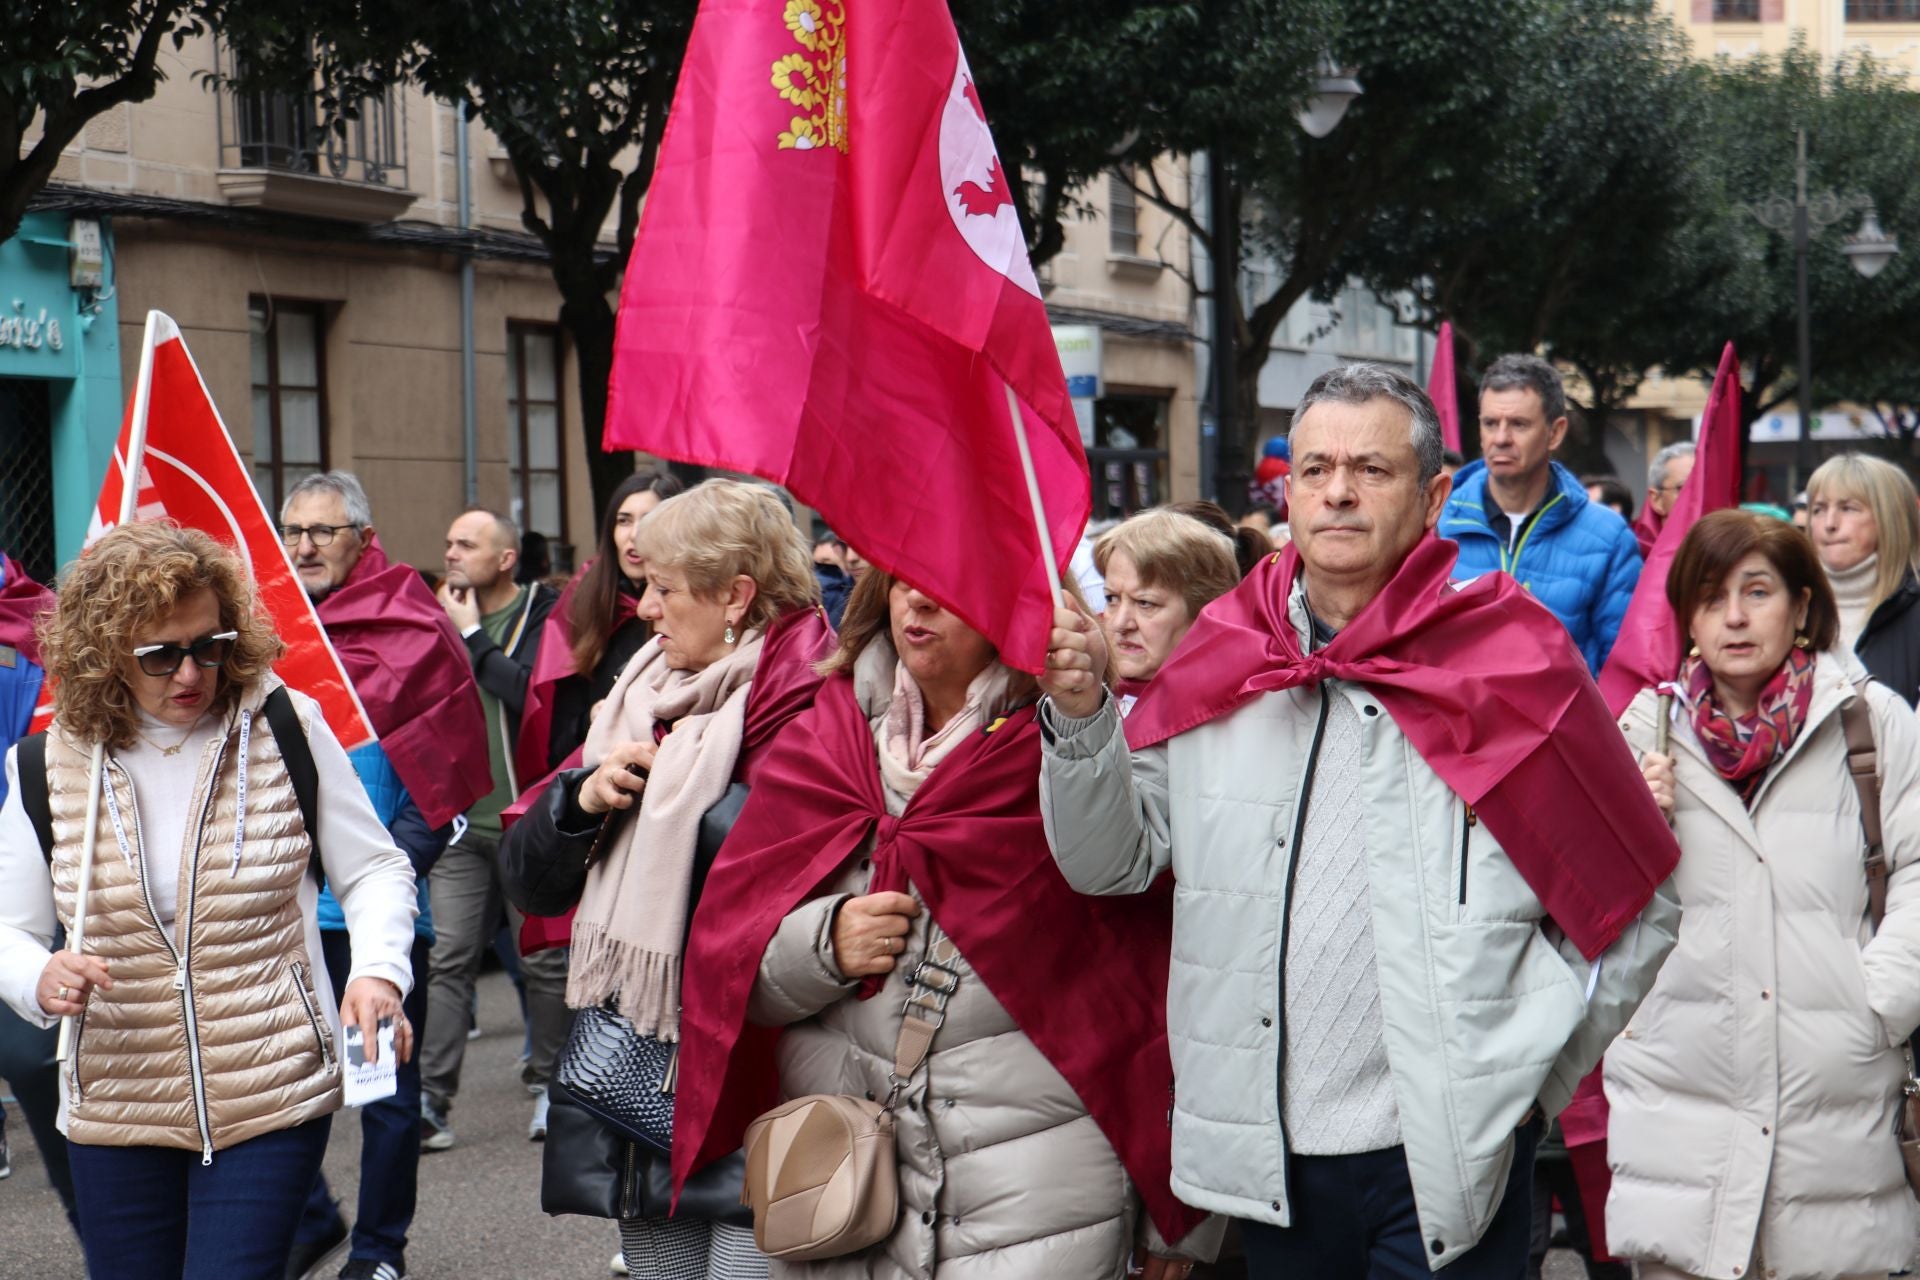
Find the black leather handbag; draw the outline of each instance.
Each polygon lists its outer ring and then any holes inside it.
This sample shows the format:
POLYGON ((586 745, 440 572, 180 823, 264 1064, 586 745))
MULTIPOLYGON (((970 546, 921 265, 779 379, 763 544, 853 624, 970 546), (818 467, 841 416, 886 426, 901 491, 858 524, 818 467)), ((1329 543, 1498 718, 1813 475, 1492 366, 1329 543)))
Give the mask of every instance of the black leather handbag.
MULTIPOLYGON (((590 1008, 577 1011, 567 1042, 556 1062, 553 1075, 573 1103, 621 1136, 659 1155, 671 1154, 677 1047, 636 1030, 630 1020, 608 1008, 590 1008)), ((750 794, 747 784, 737 782, 701 817, 690 889, 688 929, 708 873, 750 794)))
POLYGON ((567 1042, 555 1065, 553 1077, 577 1106, 623 1137, 660 1154, 671 1154, 677 1046, 638 1032, 627 1018, 603 1007, 577 1010, 567 1042))

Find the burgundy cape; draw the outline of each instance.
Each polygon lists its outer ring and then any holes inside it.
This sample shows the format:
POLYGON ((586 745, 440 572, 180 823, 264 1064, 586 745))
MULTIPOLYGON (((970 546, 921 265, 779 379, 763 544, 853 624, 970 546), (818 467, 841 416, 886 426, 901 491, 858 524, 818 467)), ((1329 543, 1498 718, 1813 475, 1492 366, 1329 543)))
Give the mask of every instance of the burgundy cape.
POLYGON ((936 919, 1009 1013, 1076 1091, 1122 1160, 1164 1237, 1179 1241, 1205 1216, 1175 1199, 1170 1188, 1170 1138, 1165 1109, 1173 1082, 1165 1019, 1171 936, 1171 890, 1166 880, 1147 894, 1112 898, 1079 896, 1061 877, 1050 854, 1038 807, 1040 732, 1030 707, 962 743, 933 773, 898 820, 887 814, 871 728, 844 676, 823 684, 814 705, 792 722, 760 763, 753 794, 707 881, 693 927, 685 971, 673 1169, 677 1190, 695 1169, 739 1147, 750 1120, 780 1100, 773 1049, 778 1030, 746 1026, 746 1009, 762 957, 782 918, 807 899, 875 832, 873 892, 916 886, 936 919))
POLYGON ((430 827, 441 827, 493 790, 487 731, 467 648, 441 606, 412 567, 390 562, 376 535, 344 582, 315 603, 316 611, 395 770, 430 827))
POLYGON ((0 644, 14 649, 37 666, 41 663, 35 625, 40 614, 52 611, 56 605, 55 594, 30 578, 18 562, 0 553, 0 637, 0 644))
POLYGON ((1419 543, 1381 593, 1324 649, 1304 655, 1287 610, 1300 559, 1294 546, 1263 561, 1236 590, 1209 605, 1125 722, 1129 745, 1137 751, 1233 711, 1260 695, 1335 678, 1362 683, 1377 697, 1423 759, 1481 817, 1556 923, 1590 960, 1602 953, 1639 914, 1678 864, 1679 850, 1591 676, 1560 623, 1506 574, 1492 572, 1458 588, 1449 579, 1459 549, 1455 544, 1429 535, 1419 543))
MULTIPOLYGON (((778 619, 769 629, 748 695, 743 742, 735 776, 752 784, 759 760, 780 730, 812 701, 822 679, 813 667, 832 653, 837 638, 818 605, 792 611, 778 619)), ((526 916, 519 934, 519 949, 524 956, 571 943, 572 910, 556 917, 526 916)), ((531 786, 503 814, 503 825, 511 827, 538 799, 557 772, 579 767, 584 752, 578 747, 566 760, 531 786)))

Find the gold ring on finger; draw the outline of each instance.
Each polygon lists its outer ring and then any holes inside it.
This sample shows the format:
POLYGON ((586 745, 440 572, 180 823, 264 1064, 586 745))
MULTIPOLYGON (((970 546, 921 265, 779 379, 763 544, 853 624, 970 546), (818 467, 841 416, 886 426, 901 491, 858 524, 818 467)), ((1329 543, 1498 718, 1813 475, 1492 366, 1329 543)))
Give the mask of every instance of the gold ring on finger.
POLYGON ((66 985, 61 985, 58 990, 57 999, 63 1002, 69 1001, 70 996, 70 988, 66 985))

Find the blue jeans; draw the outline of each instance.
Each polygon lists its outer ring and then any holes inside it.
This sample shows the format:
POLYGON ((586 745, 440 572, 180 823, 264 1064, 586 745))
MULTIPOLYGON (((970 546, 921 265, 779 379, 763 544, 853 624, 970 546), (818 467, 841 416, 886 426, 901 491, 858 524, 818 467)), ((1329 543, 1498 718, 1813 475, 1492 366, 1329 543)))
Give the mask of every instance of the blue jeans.
POLYGON ((284 1280, 300 1212, 325 1153, 331 1122, 329 1115, 288 1129, 265 1134, 215 1153, 211 1163, 203 1166, 200 1152, 151 1147, 114 1147, 69 1143, 88 1272, 97 1277, 139 1276, 144 1280, 284 1280))
MULTIPOLYGON (((362 1136, 358 1201, 349 1256, 400 1264, 416 1207, 421 1135, 419 1046, 427 1017, 427 979, 431 944, 416 936, 411 955, 413 986, 402 1008, 414 1029, 414 1058, 398 1067, 396 1094, 360 1107, 362 1136)), ((341 1224, 341 1215, 323 1175, 316 1172, 296 1238, 303 1244, 324 1239, 341 1224)), ((325 929, 321 934, 324 956, 337 1000, 342 997, 347 975, 351 972, 349 934, 325 929)))
POLYGON ((0 1004, 0 1077, 9 1083, 46 1166, 47 1173, 77 1233, 78 1225, 66 1139, 56 1126, 60 1102, 59 1068, 55 1058, 58 1031, 54 1028, 41 1029, 23 1020, 4 1004, 0 1004))
POLYGON ((1428 1280, 1429 1275, 1450 1280, 1523 1280, 1528 1267, 1534 1153, 1543 1127, 1536 1117, 1516 1131, 1513 1164, 1492 1223, 1475 1247, 1435 1273, 1428 1270, 1430 1243, 1423 1239, 1403 1147, 1349 1156, 1291 1156, 1288 1183, 1292 1228, 1240 1220, 1250 1280, 1288 1280, 1307 1276, 1317 1280, 1428 1280))

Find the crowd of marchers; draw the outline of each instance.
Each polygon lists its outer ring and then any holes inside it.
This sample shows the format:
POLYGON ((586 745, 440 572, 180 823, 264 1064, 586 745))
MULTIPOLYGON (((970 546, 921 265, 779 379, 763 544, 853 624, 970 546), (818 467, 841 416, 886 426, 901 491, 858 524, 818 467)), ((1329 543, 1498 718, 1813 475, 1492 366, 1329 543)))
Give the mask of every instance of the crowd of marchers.
POLYGON ((1664 530, 1695 462, 1689 445, 1656 456, 1643 497, 1551 461, 1568 427, 1560 377, 1538 358, 1506 356, 1481 379, 1478 460, 1449 458, 1432 401, 1399 372, 1360 363, 1324 373, 1302 399, 1264 491, 1278 508, 1269 533, 1202 502, 1146 510, 1089 538, 1054 619, 1041 674, 1016 669, 925 584, 889 575, 831 537, 807 539, 771 487, 637 475, 612 495, 593 560, 558 591, 511 520, 476 508, 453 520, 438 586, 385 556, 359 482, 335 471, 296 484, 279 515, 284 548, 379 738, 348 751, 310 700, 272 674, 282 649, 240 558, 205 534, 162 521, 116 527, 70 566, 56 597, 5 561, 0 601, 0 707, 10 715, 0 856, 0 1060, 96 1275, 281 1280, 347 1250, 340 1276, 403 1280, 420 1153, 451 1147, 476 974, 504 921, 525 1005, 530 1137, 544 1142, 541 1206, 618 1221, 616 1271, 664 1280, 1267 1277, 1519 1279, 1539 1275, 1557 1215, 1595 1280, 1837 1280, 1904 1273, 1920 1245, 1920 1137, 1907 1113, 1920 982, 1920 502, 1899 467, 1845 454, 1816 470, 1792 520, 1731 508, 1664 530), (1663 594, 1682 639, 1664 681, 1612 715, 1596 685, 1662 532, 1675 542, 1663 594), (351 1224, 321 1175, 349 1031, 391 1026, 397 1090, 361 1110, 362 1171, 351 1224), (52 728, 24 734, 43 672, 54 683, 52 728), (85 893, 84 948, 63 944, 85 893))

